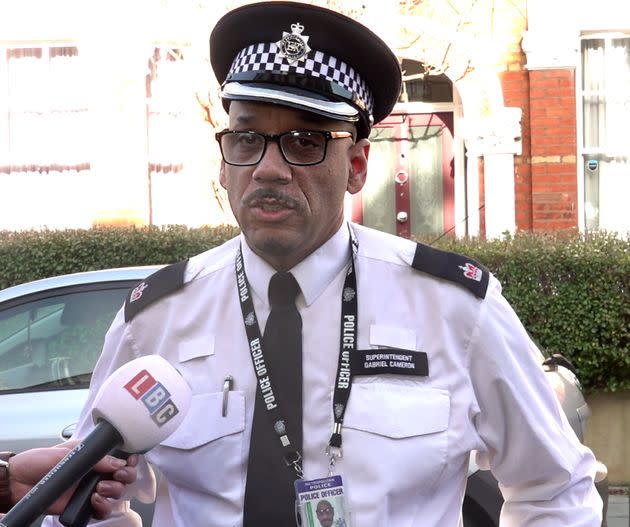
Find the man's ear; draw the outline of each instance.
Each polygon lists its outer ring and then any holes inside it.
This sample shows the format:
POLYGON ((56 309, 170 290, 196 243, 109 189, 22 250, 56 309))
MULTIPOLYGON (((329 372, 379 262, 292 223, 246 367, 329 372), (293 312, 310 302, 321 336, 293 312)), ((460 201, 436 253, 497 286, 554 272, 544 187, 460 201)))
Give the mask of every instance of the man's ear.
POLYGON ((370 147, 370 143, 368 139, 364 138, 356 142, 350 149, 350 168, 348 180, 347 191, 351 194, 356 194, 362 189, 365 183, 367 175, 368 160, 370 147))
POLYGON ((222 160, 220 165, 219 180, 220 183, 223 188, 227 190, 226 182, 225 169, 225 162, 222 160))

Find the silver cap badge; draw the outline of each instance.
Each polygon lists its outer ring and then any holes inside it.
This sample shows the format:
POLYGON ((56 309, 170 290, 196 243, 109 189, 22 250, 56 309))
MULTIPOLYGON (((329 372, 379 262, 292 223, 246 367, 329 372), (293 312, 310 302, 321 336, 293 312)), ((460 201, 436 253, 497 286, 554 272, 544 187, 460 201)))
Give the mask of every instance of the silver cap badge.
POLYGON ((308 44, 309 37, 302 34, 304 27, 299 22, 291 25, 291 33, 284 31, 283 34, 282 39, 276 43, 282 56, 286 58, 290 65, 292 65, 301 60, 305 60, 307 55, 311 50, 308 44))

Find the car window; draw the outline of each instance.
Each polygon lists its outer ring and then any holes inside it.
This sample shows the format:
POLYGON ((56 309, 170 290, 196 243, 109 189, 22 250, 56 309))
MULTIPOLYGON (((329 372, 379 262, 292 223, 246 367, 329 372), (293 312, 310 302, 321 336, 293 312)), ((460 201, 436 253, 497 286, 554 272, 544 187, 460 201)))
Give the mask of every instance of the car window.
POLYGON ((101 352, 105 334, 116 313, 123 303, 127 288, 116 288, 52 294, 48 297, 26 301, 0 311, 0 393, 6 392, 75 387, 85 387, 89 384, 93 368, 101 352))

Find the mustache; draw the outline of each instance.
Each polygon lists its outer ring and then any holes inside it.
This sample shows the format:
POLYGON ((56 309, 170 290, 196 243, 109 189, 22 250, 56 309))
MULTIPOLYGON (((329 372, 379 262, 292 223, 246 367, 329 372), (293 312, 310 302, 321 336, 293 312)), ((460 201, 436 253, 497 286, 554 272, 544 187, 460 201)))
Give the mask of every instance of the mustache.
POLYGON ((255 190, 243 199, 244 204, 249 207, 256 206, 261 202, 268 200, 272 200, 288 208, 296 209, 300 209, 301 205, 297 200, 274 189, 261 189, 263 188, 255 190))

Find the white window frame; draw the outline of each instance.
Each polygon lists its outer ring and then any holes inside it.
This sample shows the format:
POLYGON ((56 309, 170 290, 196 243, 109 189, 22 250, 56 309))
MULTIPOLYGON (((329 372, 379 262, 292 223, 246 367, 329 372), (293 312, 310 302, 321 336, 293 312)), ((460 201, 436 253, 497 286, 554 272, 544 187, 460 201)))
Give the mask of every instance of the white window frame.
MULTIPOLYGON (((7 82, 0 88, 0 118, 2 122, 0 126, 0 166, 18 166, 24 168, 30 165, 36 166, 40 169, 45 168, 46 173, 55 172, 54 165, 64 165, 56 159, 50 159, 40 158, 35 154, 32 159, 19 159, 14 157, 15 152, 10 148, 11 133, 9 121, 12 109, 8 84, 9 76, 8 50, 28 49, 41 50, 41 58, 50 68, 51 50, 58 48, 74 48, 78 54, 80 50, 77 42, 66 40, 57 42, 40 41, 26 42, 0 42, 0 78, 7 82)), ((86 152, 86 157, 78 163, 70 165, 78 167, 78 171, 84 174, 90 171, 90 162, 86 152)), ((73 111, 88 111, 86 99, 83 105, 79 104, 73 111)), ((49 103, 42 103, 47 107, 49 103)))
MULTIPOLYGON (((579 57, 577 61, 576 74, 576 112, 577 172, 577 178, 578 227, 581 233, 586 231, 585 171, 585 156, 592 154, 603 154, 613 156, 619 152, 614 152, 606 148, 590 148, 585 146, 584 131, 584 111, 583 107, 584 99, 584 91, 582 88, 584 76, 582 50, 582 41, 587 40, 601 39, 609 42, 614 39, 625 38, 630 38, 630 31, 583 31, 580 36, 578 45, 579 57)), ((626 224, 626 232, 630 232, 630 219, 626 224)))

